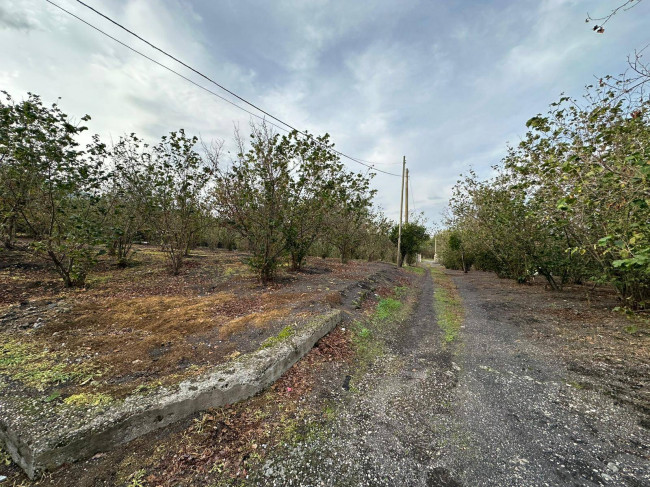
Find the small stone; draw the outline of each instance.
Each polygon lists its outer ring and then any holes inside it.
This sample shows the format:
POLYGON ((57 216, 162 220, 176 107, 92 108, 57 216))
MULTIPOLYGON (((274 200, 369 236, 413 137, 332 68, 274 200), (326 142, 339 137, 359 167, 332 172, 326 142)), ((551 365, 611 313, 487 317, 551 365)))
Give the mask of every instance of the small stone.
POLYGON ((612 462, 611 462, 607 464, 607 468, 611 471, 615 473, 618 472, 619 469, 617 465, 612 462))

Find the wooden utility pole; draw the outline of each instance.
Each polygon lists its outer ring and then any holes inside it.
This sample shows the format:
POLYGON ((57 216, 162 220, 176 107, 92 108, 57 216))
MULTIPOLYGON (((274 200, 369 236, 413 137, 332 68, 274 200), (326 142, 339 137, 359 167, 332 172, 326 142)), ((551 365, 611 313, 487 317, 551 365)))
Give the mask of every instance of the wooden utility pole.
POLYGON ((437 248, 437 236, 435 236, 434 239, 434 260, 433 258, 434 263, 437 263, 438 261, 437 248))
POLYGON ((398 230, 397 263, 398 267, 402 267, 401 248, 401 237, 402 221, 403 213, 404 193, 405 167, 405 156, 403 157, 402 180, 401 192, 400 209, 399 225, 398 230))
POLYGON ((410 170, 406 169, 406 174, 405 195, 405 223, 408 224, 409 220, 409 194, 408 196, 409 188, 409 171, 410 170))

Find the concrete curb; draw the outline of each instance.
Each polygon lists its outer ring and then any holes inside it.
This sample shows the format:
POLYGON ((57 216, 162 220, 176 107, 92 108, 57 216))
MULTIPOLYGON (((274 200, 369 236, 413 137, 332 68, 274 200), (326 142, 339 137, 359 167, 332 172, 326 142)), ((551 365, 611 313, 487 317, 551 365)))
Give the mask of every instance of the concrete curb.
POLYGON ((161 388, 147 395, 133 395, 118 404, 109 407, 99 415, 82 415, 54 430, 36 425, 20 430, 14 426, 0 421, 0 438, 16 463, 24 469, 31 480, 44 471, 53 469, 65 463, 87 458, 98 452, 107 450, 180 420, 199 411, 234 403, 252 396, 269 386, 309 351, 318 340, 330 332, 341 320, 341 311, 336 310, 317 317, 301 327, 290 337, 239 358, 231 362, 217 366, 207 373, 197 378, 185 381, 173 388, 161 388))

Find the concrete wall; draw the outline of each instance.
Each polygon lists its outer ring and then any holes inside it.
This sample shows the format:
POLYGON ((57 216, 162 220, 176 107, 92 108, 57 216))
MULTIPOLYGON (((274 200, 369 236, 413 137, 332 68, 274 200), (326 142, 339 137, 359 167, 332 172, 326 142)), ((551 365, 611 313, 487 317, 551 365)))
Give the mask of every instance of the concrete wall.
POLYGON ((175 388, 163 388, 147 395, 134 395, 93 417, 89 416, 84 421, 79 418, 61 418, 61 423, 55 428, 38 429, 22 428, 0 423, 0 438, 16 463, 22 467, 30 478, 34 478, 45 470, 53 469, 65 463, 87 458, 98 452, 108 450, 154 430, 171 424, 199 411, 234 403, 252 396, 270 385, 309 351, 319 339, 330 332, 341 320, 341 311, 335 310, 318 317, 296 330, 293 336, 228 363, 216 367, 208 373, 198 378, 185 381, 175 388))

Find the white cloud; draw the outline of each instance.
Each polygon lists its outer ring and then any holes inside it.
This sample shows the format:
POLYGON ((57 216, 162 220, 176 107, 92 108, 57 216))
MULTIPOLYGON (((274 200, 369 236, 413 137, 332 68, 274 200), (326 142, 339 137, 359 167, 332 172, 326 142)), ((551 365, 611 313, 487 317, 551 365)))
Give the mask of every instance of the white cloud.
MULTIPOLYGON (((489 167, 505 155, 506 143, 525 131, 523 122, 546 107, 562 91, 578 95, 594 74, 622 71, 627 53, 648 42, 644 20, 650 11, 650 4, 644 4, 610 22, 605 36, 596 36, 583 24, 589 1, 536 0, 480 2, 407 1, 339 2, 325 0, 262 2, 243 0, 225 2, 166 0, 91 0, 91 4, 275 115, 314 133, 330 132, 338 149, 362 159, 393 164, 376 166, 396 173, 405 154, 411 171, 416 207, 437 219, 460 172, 472 165, 481 174, 489 175, 489 167)), ((90 128, 106 137, 133 131, 152 139, 181 127, 206 138, 230 136, 234 121, 245 129, 249 116, 111 41, 41 0, 3 0, 0 6, 0 87, 19 97, 32 90, 48 102, 61 96, 64 110, 78 117, 88 112, 93 117, 90 128)), ((61 5, 205 86, 209 83, 181 67, 71 0, 57 0, 61 5)), ((390 217, 397 218, 399 203, 399 178, 378 174, 373 183, 379 191, 377 199, 390 217)), ((348 160, 349 168, 364 169, 348 160)))

